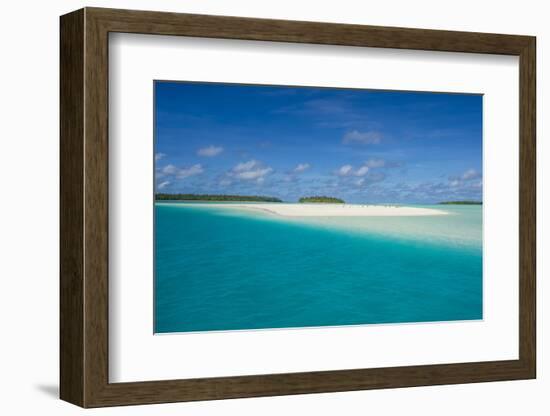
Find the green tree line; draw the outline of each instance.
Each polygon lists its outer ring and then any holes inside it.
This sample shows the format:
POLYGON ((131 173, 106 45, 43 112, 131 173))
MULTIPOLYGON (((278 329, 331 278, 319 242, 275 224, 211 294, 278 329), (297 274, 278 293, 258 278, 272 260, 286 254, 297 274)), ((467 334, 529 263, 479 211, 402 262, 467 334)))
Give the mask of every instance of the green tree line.
POLYGON ((176 194, 158 193, 154 196, 157 201, 168 201, 166 200, 175 201, 228 201, 251 202, 282 202, 281 199, 273 197, 249 195, 234 195, 212 194, 184 194, 180 193, 176 194))
POLYGON ((460 200, 458 201, 447 201, 439 202, 439 204, 446 205, 482 205, 482 202, 480 201, 466 200, 460 200))
POLYGON ((345 201, 341 199, 333 197, 323 196, 311 196, 309 197, 303 197, 299 199, 300 204, 301 203, 344 203, 345 201))

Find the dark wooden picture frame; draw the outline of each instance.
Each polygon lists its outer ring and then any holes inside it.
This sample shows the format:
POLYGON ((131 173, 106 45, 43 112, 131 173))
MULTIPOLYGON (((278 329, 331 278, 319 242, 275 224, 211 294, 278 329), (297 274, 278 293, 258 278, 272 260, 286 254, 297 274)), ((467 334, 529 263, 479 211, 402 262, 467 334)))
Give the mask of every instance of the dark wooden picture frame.
POLYGON ((536 377, 535 277, 536 251, 536 175, 535 162, 536 99, 535 80, 536 46, 535 37, 306 22, 91 8, 84 8, 61 17, 61 89, 60 93, 61 131, 60 300, 60 395, 62 399, 83 407, 91 407, 344 391, 431 385, 528 379, 536 377), (515 360, 330 371, 123 383, 110 383, 108 377, 108 97, 108 37, 110 32, 116 32, 267 41, 510 55, 519 56, 520 73, 519 138, 520 167, 519 332, 519 359, 515 360))

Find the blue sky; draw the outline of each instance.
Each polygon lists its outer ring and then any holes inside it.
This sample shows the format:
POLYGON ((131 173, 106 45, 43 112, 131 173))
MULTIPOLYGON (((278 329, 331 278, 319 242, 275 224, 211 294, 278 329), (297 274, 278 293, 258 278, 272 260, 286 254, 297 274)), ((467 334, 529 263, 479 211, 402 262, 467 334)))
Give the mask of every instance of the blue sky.
POLYGON ((300 196, 323 195, 343 198, 346 202, 383 203, 432 203, 445 200, 468 199, 482 200, 482 95, 475 95, 300 87, 267 86, 211 83, 155 82, 155 179, 157 192, 178 193, 213 193, 275 196, 287 201, 296 201, 300 196))

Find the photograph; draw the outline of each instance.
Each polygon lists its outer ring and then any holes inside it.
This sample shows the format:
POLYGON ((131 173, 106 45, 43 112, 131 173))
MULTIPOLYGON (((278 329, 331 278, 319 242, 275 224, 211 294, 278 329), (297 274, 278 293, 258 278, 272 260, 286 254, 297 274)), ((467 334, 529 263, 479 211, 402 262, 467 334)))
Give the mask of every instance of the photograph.
POLYGON ((446 92, 426 92, 274 85, 262 85, 155 80, 154 88, 154 330, 156 334, 220 331, 280 329, 483 320, 483 95, 446 92))

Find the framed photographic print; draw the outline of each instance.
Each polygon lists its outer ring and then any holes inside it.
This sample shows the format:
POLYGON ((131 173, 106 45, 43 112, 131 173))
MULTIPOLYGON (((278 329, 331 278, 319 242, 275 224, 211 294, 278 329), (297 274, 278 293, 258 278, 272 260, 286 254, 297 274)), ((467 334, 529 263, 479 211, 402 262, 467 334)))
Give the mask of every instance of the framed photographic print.
POLYGON ((61 399, 85 407, 92 407, 525 379, 536 375, 535 294, 535 37, 88 8, 61 17, 61 399))

